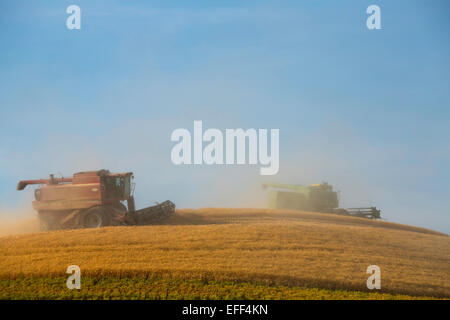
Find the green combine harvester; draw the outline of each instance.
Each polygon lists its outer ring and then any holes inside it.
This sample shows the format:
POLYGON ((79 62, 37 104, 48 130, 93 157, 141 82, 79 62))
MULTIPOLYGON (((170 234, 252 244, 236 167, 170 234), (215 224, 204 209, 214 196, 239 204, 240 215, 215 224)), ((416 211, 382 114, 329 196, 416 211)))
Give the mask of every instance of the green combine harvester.
POLYGON ((273 183, 267 183, 263 184, 263 189, 272 188, 269 192, 269 208, 288 209, 339 214, 374 219, 381 219, 380 211, 376 207, 358 208, 339 208, 338 192, 334 191, 332 186, 325 182, 321 184, 313 184, 308 186, 298 185, 292 185, 273 183))

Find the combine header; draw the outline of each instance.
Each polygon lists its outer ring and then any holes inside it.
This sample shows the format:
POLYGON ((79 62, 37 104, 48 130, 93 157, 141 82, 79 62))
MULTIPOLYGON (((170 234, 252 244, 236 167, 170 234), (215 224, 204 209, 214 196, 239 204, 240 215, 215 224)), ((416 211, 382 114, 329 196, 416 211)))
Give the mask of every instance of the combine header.
POLYGON ((133 173, 129 172, 123 173, 111 173, 107 170, 93 171, 74 173, 73 178, 56 178, 50 174, 50 179, 32 180, 25 180, 18 183, 17 190, 23 190, 29 185, 42 185, 35 190, 35 200, 32 205, 38 214, 41 224, 41 229, 46 230, 73 228, 95 228, 114 225, 141 225, 154 223, 167 217, 174 212, 175 206, 170 200, 152 207, 136 210, 133 194, 133 173))
POLYGON ((338 193, 334 191, 332 186, 326 183, 318 184, 314 184, 309 186, 297 185, 291 185, 272 183, 263 184, 263 189, 271 188, 269 195, 269 208, 289 209, 309 211, 340 214, 373 219, 381 219, 380 211, 376 207, 360 208, 338 208, 339 206, 338 193))

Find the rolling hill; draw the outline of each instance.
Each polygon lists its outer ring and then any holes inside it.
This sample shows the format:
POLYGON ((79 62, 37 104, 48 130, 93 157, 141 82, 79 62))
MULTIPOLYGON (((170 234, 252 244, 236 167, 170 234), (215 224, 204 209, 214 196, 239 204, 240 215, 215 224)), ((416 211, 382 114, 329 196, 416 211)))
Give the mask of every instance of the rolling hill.
POLYGON ((197 210, 183 209, 160 225, 59 231, 4 236, 0 238, 0 298, 64 298, 107 299, 111 298, 164 299, 369 299, 450 298, 450 240, 448 235, 422 228, 386 222, 337 215, 286 210, 256 209, 205 208, 197 210), (366 267, 377 264, 381 269, 382 290, 371 291, 366 288, 366 267), (65 286, 68 265, 79 265, 82 273, 82 290, 68 290, 65 286))

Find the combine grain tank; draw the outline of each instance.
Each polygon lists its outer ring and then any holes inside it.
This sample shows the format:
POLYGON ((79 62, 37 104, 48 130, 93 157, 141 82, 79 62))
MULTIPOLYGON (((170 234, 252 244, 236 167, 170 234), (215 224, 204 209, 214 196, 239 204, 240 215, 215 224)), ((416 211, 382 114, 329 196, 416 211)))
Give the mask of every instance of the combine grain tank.
POLYGON ((376 207, 358 208, 338 208, 339 206, 338 193, 334 191, 332 186, 326 183, 318 184, 313 184, 309 186, 280 184, 274 183, 267 183, 263 184, 263 189, 271 188, 269 195, 269 207, 273 208, 299 210, 316 212, 333 213, 375 219, 381 219, 380 211, 376 207))

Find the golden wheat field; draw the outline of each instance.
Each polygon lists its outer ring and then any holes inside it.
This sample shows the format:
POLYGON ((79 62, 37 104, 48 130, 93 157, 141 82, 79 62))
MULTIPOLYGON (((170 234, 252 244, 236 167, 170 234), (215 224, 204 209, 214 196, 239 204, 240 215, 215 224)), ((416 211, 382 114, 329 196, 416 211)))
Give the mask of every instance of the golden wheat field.
POLYGON ((174 298, 279 298, 290 299, 317 298, 380 299, 433 297, 450 299, 450 240, 448 235, 426 229, 381 221, 327 214, 267 209, 233 209, 205 208, 196 210, 178 210, 174 216, 159 225, 131 227, 112 227, 97 229, 71 230, 4 236, 0 238, 0 276, 1 298, 174 298), (65 288, 66 267, 70 265, 80 266, 85 285, 75 296, 65 288), (366 288, 366 267, 377 264, 381 269, 382 289, 373 294, 366 288))

